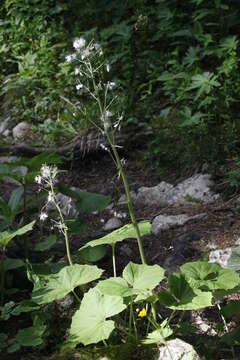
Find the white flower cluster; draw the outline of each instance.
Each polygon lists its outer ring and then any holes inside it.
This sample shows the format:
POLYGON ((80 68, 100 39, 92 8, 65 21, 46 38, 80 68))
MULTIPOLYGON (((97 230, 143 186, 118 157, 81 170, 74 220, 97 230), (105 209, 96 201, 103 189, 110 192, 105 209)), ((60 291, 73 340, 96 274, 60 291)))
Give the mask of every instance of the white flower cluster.
POLYGON ((35 181, 37 184, 45 186, 50 184, 50 182, 55 183, 56 181, 56 177, 58 173, 58 170, 56 166, 53 166, 51 167, 45 164, 41 167, 40 171, 40 175, 38 175, 35 177, 35 181))
MULTIPOLYGON (((65 58, 68 63, 69 63, 78 58, 83 61, 84 60, 88 58, 91 55, 95 54, 97 52, 101 57, 103 54, 103 52, 99 44, 97 43, 91 43, 88 45, 86 45, 86 40, 82 37, 78 38, 75 38, 73 42, 73 46, 76 52, 72 54, 67 55, 65 58)), ((75 73, 77 76, 78 74, 79 73, 76 74, 76 70, 75 73)), ((110 69, 106 71, 108 71, 111 69, 109 68, 110 69)))
MULTIPOLYGON (((67 55, 66 60, 68 63, 74 60, 74 67, 75 65, 74 73, 76 77, 76 89, 79 95, 85 94, 89 94, 98 104, 102 101, 100 112, 101 112, 100 120, 102 124, 101 129, 104 132, 108 132, 111 130, 120 130, 120 124, 122 117, 118 117, 114 123, 113 117, 117 117, 110 111, 110 107, 117 97, 116 95, 111 96, 108 102, 108 93, 113 91, 116 87, 116 83, 113 81, 104 81, 105 76, 104 72, 110 73, 111 69, 110 63, 102 58, 103 52, 100 45, 96 42, 91 41, 89 44, 83 37, 74 38, 73 47, 75 51, 73 54, 67 55)), ((84 109, 80 110, 84 115, 84 109)))
POLYGON ((58 175, 58 170, 56 166, 49 166, 45 164, 41 167, 40 171, 40 175, 35 176, 35 182, 39 185, 43 188, 49 188, 48 193, 47 201, 43 208, 42 209, 39 217, 41 221, 45 221, 48 217, 48 215, 46 211, 47 204, 51 203, 55 204, 55 196, 54 192, 53 187, 56 181, 57 173, 58 175))

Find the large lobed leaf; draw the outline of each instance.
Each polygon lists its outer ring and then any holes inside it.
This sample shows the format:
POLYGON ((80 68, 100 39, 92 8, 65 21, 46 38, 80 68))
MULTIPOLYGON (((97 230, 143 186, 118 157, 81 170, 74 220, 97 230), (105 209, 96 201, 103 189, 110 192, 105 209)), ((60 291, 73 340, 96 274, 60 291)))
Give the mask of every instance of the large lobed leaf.
POLYGON ((106 320, 106 319, 122 312, 126 307, 123 303, 123 299, 118 296, 111 296, 103 294, 95 288, 89 290, 84 296, 79 310, 73 315, 70 331, 69 342, 76 346, 79 343, 86 345, 94 343, 107 339, 110 335, 114 328, 114 322, 111 320, 106 320))
POLYGON ((169 308, 175 310, 195 310, 207 307, 212 306, 212 296, 211 292, 202 292, 201 290, 193 288, 190 285, 186 280, 183 274, 174 273, 169 275, 168 282, 168 291, 159 291, 158 296, 159 302, 169 308))
POLYGON ((187 263, 181 266, 181 271, 185 276, 188 282, 195 288, 199 288, 203 290, 227 290, 232 289, 239 285, 240 285, 240 278, 238 274, 232 270, 223 268, 218 264, 214 263, 210 263, 202 261, 197 261, 195 262, 187 263))
MULTIPOLYGON (((80 251, 85 248, 90 247, 88 246, 93 247, 101 245, 110 245, 115 244, 124 240, 128 238, 136 238, 136 231, 133 225, 132 224, 128 224, 116 230, 99 239, 90 241, 78 250, 80 251)), ((141 236, 145 235, 150 234, 151 230, 151 223, 148 221, 143 221, 138 224, 141 236)))
POLYGON ((97 266, 83 265, 75 264, 71 266, 66 266, 57 273, 41 277, 41 285, 39 288, 39 284, 35 284, 32 297, 32 300, 38 304, 46 304, 51 302, 62 298, 72 291, 77 287, 85 284, 97 279, 102 275, 103 270, 98 268, 97 266))
POLYGON ((102 293, 109 295, 117 295, 123 297, 127 297, 135 295, 138 295, 135 301, 142 300, 148 298, 152 294, 151 291, 163 280, 164 276, 164 270, 160 266, 156 265, 151 266, 143 264, 135 264, 130 262, 123 271, 123 278, 117 277, 112 278, 102 281, 100 281, 97 287, 102 293))

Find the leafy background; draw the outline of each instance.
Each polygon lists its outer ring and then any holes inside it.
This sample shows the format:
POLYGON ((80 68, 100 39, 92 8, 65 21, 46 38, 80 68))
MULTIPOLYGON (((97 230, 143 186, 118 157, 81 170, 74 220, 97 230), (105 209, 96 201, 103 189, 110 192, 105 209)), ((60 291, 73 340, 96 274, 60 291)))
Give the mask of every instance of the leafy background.
POLYGON ((71 42, 75 37, 84 35, 87 40, 94 39, 100 43, 111 66, 111 79, 118 83, 118 101, 124 111, 124 125, 127 129, 140 128, 152 134, 145 148, 147 156, 157 168, 165 163, 178 169, 182 169, 182 165, 194 166, 204 171, 210 169, 224 176, 225 182, 238 189, 240 176, 239 141, 239 86, 240 82, 239 67, 239 7, 236 1, 216 0, 212 1, 200 0, 190 0, 182 2, 175 0, 137 0, 117 2, 113 0, 91 0, 87 2, 79 0, 64 1, 28 0, 4 0, 0 6, 0 15, 1 117, 11 114, 13 124, 23 120, 33 124, 37 133, 41 133, 47 142, 57 143, 73 137, 80 131, 91 127, 89 119, 94 118, 95 108, 89 105, 87 116, 75 115, 61 98, 66 97, 75 104, 80 101, 85 101, 84 97, 79 98, 76 93, 73 66, 65 61, 65 56, 73 51, 71 42))

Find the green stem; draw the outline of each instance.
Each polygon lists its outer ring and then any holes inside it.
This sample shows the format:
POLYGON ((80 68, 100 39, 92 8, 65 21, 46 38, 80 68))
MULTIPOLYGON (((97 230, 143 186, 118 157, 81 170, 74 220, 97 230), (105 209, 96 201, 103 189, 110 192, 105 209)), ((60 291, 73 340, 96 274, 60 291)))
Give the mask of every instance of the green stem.
POLYGON ((132 303, 129 308, 129 338, 131 337, 132 331, 132 324, 133 312, 132 303))
POLYGON ((72 290, 72 292, 74 296, 79 303, 81 303, 81 300, 80 299, 74 290, 72 290))
POLYGON ((167 324, 168 326, 175 315, 176 314, 176 310, 174 310, 171 314, 169 318, 168 319, 167 324))
POLYGON ((135 318, 133 310, 133 307, 132 302, 130 306, 132 307, 132 316, 134 328, 136 342, 138 340, 138 336, 136 324, 135 318))
POLYGON ((127 199, 128 208, 131 220, 132 223, 135 229, 137 238, 138 246, 141 258, 142 264, 146 264, 145 254, 144 253, 142 241, 140 232, 136 219, 132 200, 130 192, 129 184, 124 170, 118 153, 114 144, 109 134, 107 132, 107 137, 113 152, 118 168, 119 171, 123 182, 127 199))
POLYGON ((68 230, 63 217, 62 212, 55 198, 55 194, 52 181, 50 183, 51 192, 54 198, 54 201, 55 205, 60 217, 61 223, 64 227, 62 231, 65 239, 65 243, 67 255, 68 260, 69 264, 70 265, 72 266, 73 264, 71 256, 70 247, 69 245, 68 230))
POLYGON ((157 321, 156 316, 156 307, 154 303, 151 303, 151 309, 154 321, 157 321))
POLYGON ((113 271, 114 277, 118 276, 116 274, 116 266, 115 251, 115 244, 112 244, 112 257, 113 267, 113 271))
MULTIPOLYGON (((140 231, 136 219, 132 200, 130 192, 129 184, 124 170, 118 153, 116 147, 114 140, 114 134, 110 134, 108 129, 104 125, 104 130, 109 143, 113 152, 117 167, 120 173, 124 186, 127 199, 128 208, 131 220, 136 232, 136 234, 141 260, 143 264, 146 264, 145 254, 144 253, 142 241, 140 231)), ((101 117, 104 119, 106 107, 106 100, 107 94, 105 91, 104 97, 104 101, 102 105, 102 103, 99 94, 98 88, 96 84, 94 76, 94 72, 92 68, 91 63, 88 64, 94 90, 96 92, 96 96, 91 93, 91 95, 97 102, 99 109, 101 117)))

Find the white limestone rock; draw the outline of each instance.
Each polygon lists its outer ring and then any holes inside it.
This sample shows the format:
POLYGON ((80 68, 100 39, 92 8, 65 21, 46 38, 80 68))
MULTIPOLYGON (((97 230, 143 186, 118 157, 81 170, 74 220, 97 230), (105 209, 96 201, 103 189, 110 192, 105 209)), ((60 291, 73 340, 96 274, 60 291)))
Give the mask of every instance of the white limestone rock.
POLYGON ((190 202, 195 203, 193 202, 207 203, 211 203, 219 199, 219 194, 215 194, 209 189, 213 184, 210 174, 197 174, 185 180, 176 186, 171 193, 169 197, 169 204, 185 204, 190 202))
POLYGON ((186 224, 187 222, 192 221, 200 220, 206 217, 206 213, 202 213, 194 216, 189 216, 185 214, 175 215, 160 215, 154 218, 153 222, 152 223, 152 233, 155 235, 159 235, 164 231, 166 231, 173 227, 182 226, 186 224))
MULTIPOLYGON (((124 194, 122 195, 121 196, 118 201, 118 204, 121 205, 121 203, 125 203, 127 199, 126 195, 124 194)), ((136 192, 132 191, 130 191, 130 194, 133 202, 135 202, 137 197, 136 192)))
MULTIPOLYGON (((210 189, 213 183, 209 174, 197 174, 179 183, 176 187, 168 183, 163 181, 159 184, 153 187, 142 187, 138 189, 137 193, 132 192, 132 198, 134 202, 138 205, 142 205, 153 206, 153 205, 162 206, 173 205, 203 203, 205 204, 213 202, 220 198, 219 194, 213 193, 210 189)), ((123 194, 119 200, 120 203, 126 200, 125 194, 124 196, 123 194)))
POLYGON ((137 203, 151 206, 154 205, 165 206, 168 204, 168 200, 169 194, 173 189, 173 185, 170 184, 163 181, 158 185, 153 187, 141 187, 138 191, 137 195, 136 200, 137 203))
POLYGON ((4 119, 4 120, 0 122, 0 135, 2 135, 6 136, 7 135, 3 135, 6 134, 6 130, 7 131, 9 132, 8 128, 10 120, 10 116, 8 116, 8 117, 4 119))
POLYGON ((15 156, 1 156, 0 159, 0 164, 9 163, 19 160, 19 157, 15 156))
POLYGON ((165 345, 160 347, 160 352, 158 360, 178 360, 182 359, 183 355, 191 355, 193 356, 188 359, 195 360, 200 360, 200 358, 192 346, 184 341, 180 339, 177 338, 172 340, 167 341, 165 345))
POLYGON ((105 225, 104 224, 103 230, 106 231, 114 230, 121 227, 123 225, 120 219, 116 217, 112 217, 114 218, 110 218, 105 225))
POLYGON ((227 267, 227 265, 228 261, 232 254, 232 249, 233 248, 229 247, 225 249, 220 249, 211 251, 209 255, 209 262, 212 263, 217 263, 221 266, 223 267, 227 267))
POLYGON ((31 128, 31 125, 24 121, 18 124, 13 128, 12 132, 14 140, 20 140, 24 138, 27 134, 31 128))

